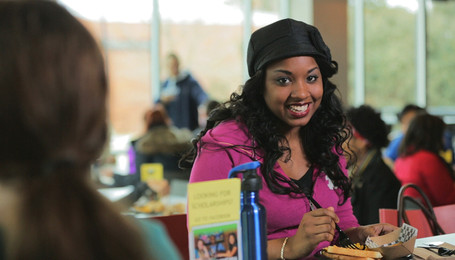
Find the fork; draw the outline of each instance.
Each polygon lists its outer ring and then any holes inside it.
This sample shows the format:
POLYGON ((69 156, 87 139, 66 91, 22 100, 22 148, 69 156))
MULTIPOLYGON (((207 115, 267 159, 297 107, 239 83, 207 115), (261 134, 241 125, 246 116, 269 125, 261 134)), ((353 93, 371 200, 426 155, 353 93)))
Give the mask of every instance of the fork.
POLYGON ((434 253, 436 253, 440 256, 450 256, 454 254, 455 254, 455 250, 452 250, 445 247, 434 245, 429 244, 431 245, 427 246, 419 246, 420 248, 424 248, 434 253), (437 252, 436 252, 431 249, 437 249, 437 252))
MULTIPOLYGON (((364 248, 359 248, 356 244, 352 242, 345 232, 339 227, 337 223, 335 223, 336 230, 337 230, 339 234, 339 238, 338 245, 345 248, 358 249, 365 249, 365 246, 362 247, 364 248)), ((310 206, 312 209, 317 208, 321 208, 321 206, 311 197, 313 196, 307 196, 307 197, 310 201, 310 206)))
POLYGON ((335 223, 336 230, 339 232, 339 240, 338 242, 339 246, 346 248, 357 249, 361 249, 361 250, 365 249, 365 245, 362 246, 362 248, 358 248, 360 247, 356 245, 358 244, 353 243, 344 231, 335 223))

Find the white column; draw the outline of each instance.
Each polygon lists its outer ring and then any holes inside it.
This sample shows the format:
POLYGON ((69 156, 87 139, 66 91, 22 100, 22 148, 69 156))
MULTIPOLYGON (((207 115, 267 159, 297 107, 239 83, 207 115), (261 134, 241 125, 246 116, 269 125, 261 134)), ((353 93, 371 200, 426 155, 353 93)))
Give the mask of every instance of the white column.
POLYGON ((280 0, 280 19, 289 18, 290 16, 290 0, 280 0))
POLYGON ((243 68, 243 75, 244 83, 248 78, 249 80, 248 68, 246 63, 248 46, 249 41, 252 31, 252 0, 244 0, 243 11, 244 18, 243 25, 243 62, 242 60, 243 68))
POLYGON ((426 23, 426 9, 425 0, 418 0, 418 5, 416 21, 416 101, 417 105, 422 107, 426 107, 427 103, 427 94, 426 90, 427 80, 426 73, 427 69, 426 58, 426 23))
POLYGON ((159 4, 159 0, 153 0, 153 9, 152 18, 150 26, 150 31, 151 29, 150 36, 150 59, 151 68, 150 66, 151 75, 150 79, 151 99, 151 103, 153 104, 155 100, 159 98, 160 92, 160 19, 159 4))
POLYGON ((354 89, 354 106, 358 106, 365 103, 365 56, 364 17, 364 5, 363 0, 354 0, 354 13, 355 11, 354 20, 354 58, 355 62, 354 67, 355 72, 354 89))

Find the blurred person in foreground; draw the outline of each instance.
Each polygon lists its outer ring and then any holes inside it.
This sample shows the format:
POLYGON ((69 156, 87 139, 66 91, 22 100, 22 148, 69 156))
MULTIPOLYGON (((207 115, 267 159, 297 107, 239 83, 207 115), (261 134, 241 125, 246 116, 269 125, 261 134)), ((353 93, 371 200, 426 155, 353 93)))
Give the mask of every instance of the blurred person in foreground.
POLYGON ((180 259, 166 234, 164 227, 155 222, 139 222, 121 215, 118 209, 95 189, 90 177, 90 166, 102 152, 107 137, 107 82, 102 55, 94 39, 78 20, 54 1, 0 1, 0 120, 5 123, 0 126, 0 224, 2 232, 2 259, 94 259, 180 259))
MULTIPOLYGON (((428 197, 433 206, 451 204, 455 203, 455 185, 453 168, 441 157, 440 152, 443 148, 443 136, 446 126, 444 122, 441 118, 425 113, 420 113, 415 116, 411 122, 400 147, 400 155, 396 161, 394 167, 394 172, 403 185, 410 183, 414 183, 422 189, 428 197)), ((419 198, 417 191, 408 190, 404 194, 419 198)))
POLYGON ((169 73, 169 77, 164 81, 161 87, 160 99, 156 102, 163 104, 171 119, 174 125, 179 128, 186 128, 192 131, 199 127, 199 123, 198 116, 199 116, 198 107, 207 102, 208 96, 199 83, 191 74, 189 71, 180 69, 180 62, 178 56, 174 53, 170 53, 167 57, 167 65, 169 73))
POLYGON ((317 254, 323 247, 338 243, 339 234, 335 227, 335 222, 355 242, 363 243, 367 237, 387 233, 397 228, 387 224, 360 226, 353 214, 349 195, 350 187, 342 145, 349 136, 341 103, 336 94, 337 88, 329 79, 337 72, 338 68, 316 27, 291 19, 283 19, 259 29, 252 34, 248 48, 247 61, 250 78, 238 93, 231 94, 230 99, 212 112, 205 128, 194 142, 193 150, 182 159, 181 164, 193 165, 189 182, 196 182, 228 178, 229 170, 234 166, 253 161, 258 161, 262 164, 258 172, 264 185, 260 193, 260 202, 266 208, 267 220, 267 254, 269 259, 299 259, 317 254), (321 208, 312 207, 317 201, 321 208))
POLYGON ((401 184, 387 164, 383 161, 381 151, 389 142, 388 138, 389 130, 379 113, 374 110, 371 106, 363 105, 356 108, 350 108, 347 112, 347 116, 348 124, 353 134, 351 138, 348 142, 348 147, 355 155, 356 160, 351 170, 350 175, 353 190, 351 200, 354 214, 361 225, 373 224, 379 222, 379 208, 396 208, 397 204, 397 197, 401 184))

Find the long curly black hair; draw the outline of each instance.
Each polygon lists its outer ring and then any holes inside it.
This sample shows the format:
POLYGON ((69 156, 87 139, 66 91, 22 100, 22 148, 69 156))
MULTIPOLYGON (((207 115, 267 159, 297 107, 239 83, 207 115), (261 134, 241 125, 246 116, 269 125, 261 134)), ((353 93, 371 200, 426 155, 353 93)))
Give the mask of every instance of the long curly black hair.
MULTIPOLYGON (((299 188, 274 170, 274 166, 279 158, 286 154, 286 159, 290 160, 291 152, 285 137, 279 130, 283 122, 272 113, 266 104, 263 95, 265 87, 265 67, 248 80, 239 93, 232 93, 229 100, 222 104, 209 115, 206 126, 193 141, 193 149, 184 155, 180 161, 180 167, 185 168, 191 167, 199 151, 197 147, 199 143, 199 148, 203 146, 201 139, 209 129, 211 129, 224 120, 233 119, 241 120, 247 127, 250 134, 254 139, 252 150, 257 154, 263 154, 264 162, 261 166, 261 171, 270 190, 278 194, 301 194, 302 192, 299 188), (286 182, 290 185, 282 185, 286 182)), ((343 200, 339 203, 344 203, 349 196, 350 186, 348 179, 343 172, 339 163, 339 158, 344 152, 342 145, 350 136, 350 132, 346 125, 346 121, 340 101, 336 94, 337 88, 328 78, 337 72, 338 68, 337 63, 333 61, 329 64, 315 57, 321 70, 323 82, 323 96, 321 104, 307 125, 300 129, 300 134, 306 156, 312 166, 319 167, 332 180, 333 184, 343 190, 343 200)), ((230 149, 234 147, 225 147, 221 149, 230 149)))

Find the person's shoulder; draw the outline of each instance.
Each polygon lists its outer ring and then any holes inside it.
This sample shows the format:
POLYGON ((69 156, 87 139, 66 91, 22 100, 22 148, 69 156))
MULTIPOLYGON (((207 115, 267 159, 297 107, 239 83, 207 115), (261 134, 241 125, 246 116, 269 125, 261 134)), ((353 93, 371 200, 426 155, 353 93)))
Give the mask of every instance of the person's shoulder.
POLYGON ((434 165, 439 163, 440 161, 438 155, 426 150, 419 150, 413 154, 403 157, 399 157, 396 161, 395 165, 395 169, 412 168, 418 168, 422 167, 427 168, 432 166, 429 165, 434 165))
POLYGON ((419 150, 415 155, 415 159, 414 161, 420 165, 424 165, 428 167, 429 167, 437 165, 443 165, 443 159, 441 156, 430 151, 424 150, 419 150))
POLYGON ((169 127, 169 131, 173 133, 177 138, 182 139, 186 139, 191 140, 193 136, 193 132, 186 128, 178 128, 174 126, 170 126, 172 127, 169 127))
POLYGON ((164 225, 160 222, 155 220, 149 219, 137 219, 138 224, 144 235, 146 242, 150 247, 149 249, 152 255, 157 259, 182 259, 176 247, 172 241, 164 225))
POLYGON ((142 230, 147 234, 153 234, 153 237, 157 237, 154 235, 157 235, 158 237, 159 234, 166 233, 166 230, 163 224, 160 222, 154 220, 146 219, 137 219, 137 221, 142 230))
POLYGON ((251 138, 250 137, 248 130, 245 124, 237 120, 232 119, 228 120, 222 122, 218 125, 212 129, 207 132, 202 139, 204 141, 223 143, 224 142, 230 144, 247 144, 251 138))
POLYGON ((405 135, 401 134, 399 135, 390 141, 389 145, 387 146, 390 148, 394 149, 398 148, 402 141, 404 137, 404 136, 405 135))
POLYGON ((425 160, 434 160, 439 158, 439 156, 438 155, 426 150, 420 150, 413 154, 413 156, 416 161, 425 160))
POLYGON ((391 168, 385 162, 382 158, 380 152, 377 152, 374 159, 372 161, 371 165, 367 166, 367 168, 365 171, 365 176, 367 176, 371 181, 375 182, 379 182, 389 184, 394 184, 399 182, 395 174, 391 168))
POLYGON ((193 76, 190 71, 186 70, 182 71, 181 71, 177 78, 177 81, 180 82, 188 82, 186 81, 196 82, 196 80, 193 76))
POLYGON ((222 122, 212 129, 210 131, 213 136, 217 136, 221 138, 224 137, 234 138, 239 137, 244 137, 248 136, 248 132, 247 128, 245 124, 239 121, 234 119, 230 119, 222 122))
POLYGON ((391 140, 389 144, 385 149, 385 153, 384 153, 386 157, 391 158, 394 160, 397 159, 399 147, 401 143, 404 136, 404 135, 400 133, 398 136, 391 140))

